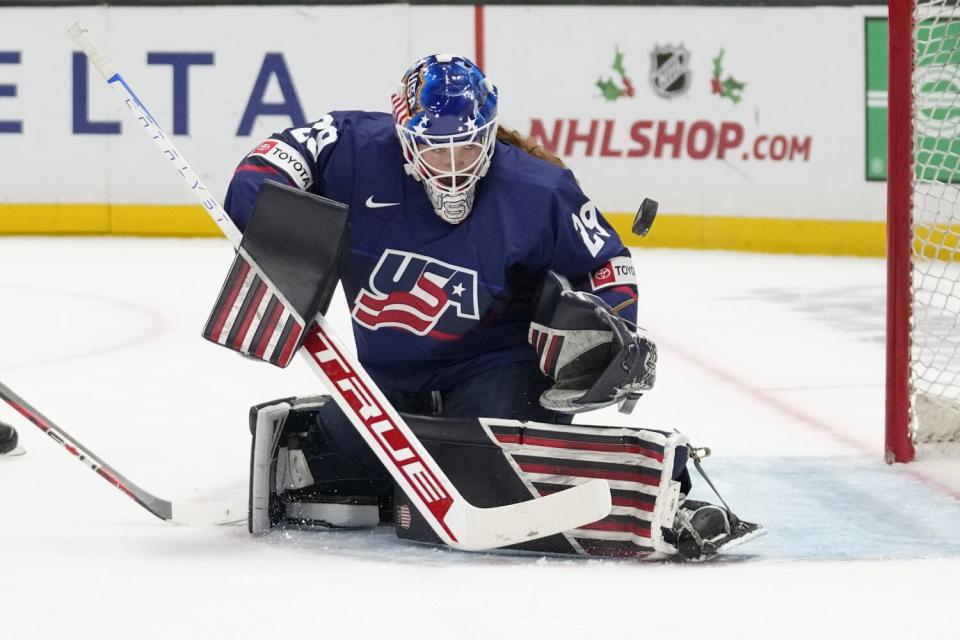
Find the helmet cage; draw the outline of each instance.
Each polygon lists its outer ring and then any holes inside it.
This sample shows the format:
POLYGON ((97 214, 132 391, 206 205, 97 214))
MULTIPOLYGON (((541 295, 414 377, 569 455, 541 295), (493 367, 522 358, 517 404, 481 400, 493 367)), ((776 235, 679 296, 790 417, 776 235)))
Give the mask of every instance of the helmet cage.
POLYGON ((457 127, 468 131, 451 135, 428 134, 422 122, 411 128, 398 124, 396 127, 406 161, 405 168, 408 174, 422 182, 437 215, 448 223, 458 224, 467 218, 472 208, 477 183, 489 170, 496 143, 497 119, 494 118, 479 127, 457 127), (457 149, 479 146, 477 155, 466 164, 457 165, 457 149), (438 156, 445 161, 438 162, 437 149, 450 154, 446 156, 438 156))

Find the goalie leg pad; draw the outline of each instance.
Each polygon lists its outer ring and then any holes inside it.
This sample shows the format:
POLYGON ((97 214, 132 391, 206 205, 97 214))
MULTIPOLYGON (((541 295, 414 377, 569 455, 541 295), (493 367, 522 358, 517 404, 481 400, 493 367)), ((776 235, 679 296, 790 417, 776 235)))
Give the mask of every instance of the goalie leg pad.
MULTIPOLYGON (((489 419, 445 419, 408 416, 408 423, 464 496, 479 506, 499 506, 553 493, 597 477, 610 482, 614 508, 603 520, 554 536, 508 548, 522 551, 645 559, 659 559, 677 554, 673 525, 681 499, 681 480, 685 473, 688 440, 683 434, 626 428, 561 425, 489 419)), ((399 490, 394 500, 397 536, 423 542, 440 543, 414 507, 399 490)))
POLYGON ((283 478, 283 470, 277 468, 283 461, 279 458, 280 438, 290 407, 290 399, 256 406, 251 409, 250 421, 252 433, 248 517, 248 531, 253 535, 262 535, 268 532, 282 520, 282 482, 278 485, 278 478, 283 478))
MULTIPOLYGON (((262 535, 280 524, 300 526, 369 527, 380 523, 381 502, 389 510, 393 484, 377 460, 375 468, 361 455, 352 454, 352 441, 339 435, 356 433, 346 425, 338 424, 337 420, 347 421, 328 397, 312 397, 301 399, 288 398, 255 406, 250 411, 250 425, 253 436, 251 462, 248 528, 252 535, 262 535)), ((371 456, 365 446, 364 455, 371 456)))

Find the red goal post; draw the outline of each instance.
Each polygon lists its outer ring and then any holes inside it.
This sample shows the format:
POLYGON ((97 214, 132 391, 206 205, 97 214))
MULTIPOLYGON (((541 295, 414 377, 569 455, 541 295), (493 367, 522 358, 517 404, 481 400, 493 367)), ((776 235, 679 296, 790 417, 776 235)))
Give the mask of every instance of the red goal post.
POLYGON ((960 0, 889 0, 887 255, 888 277, 886 411, 886 458, 888 462, 909 462, 926 447, 951 449, 960 439, 960 0))

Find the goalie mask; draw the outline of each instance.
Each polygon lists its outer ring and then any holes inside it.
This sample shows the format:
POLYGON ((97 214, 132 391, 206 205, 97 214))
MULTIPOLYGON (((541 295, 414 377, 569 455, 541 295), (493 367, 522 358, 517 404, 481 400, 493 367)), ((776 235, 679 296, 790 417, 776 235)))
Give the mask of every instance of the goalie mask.
POLYGON ((472 209, 477 183, 488 171, 495 146, 497 126, 497 89, 478 67, 464 57, 438 53, 419 60, 407 71, 392 98, 396 128, 404 153, 406 173, 422 183, 437 215, 449 224, 459 224, 467 218, 472 209))
POLYGON ((637 398, 654 385, 657 351, 653 341, 637 333, 600 298, 590 293, 573 290, 567 280, 554 272, 548 272, 534 304, 534 312, 528 337, 538 356, 541 371, 555 380, 556 384, 541 395, 540 404, 546 409, 568 413, 575 413, 620 404, 621 411, 630 413, 637 398))

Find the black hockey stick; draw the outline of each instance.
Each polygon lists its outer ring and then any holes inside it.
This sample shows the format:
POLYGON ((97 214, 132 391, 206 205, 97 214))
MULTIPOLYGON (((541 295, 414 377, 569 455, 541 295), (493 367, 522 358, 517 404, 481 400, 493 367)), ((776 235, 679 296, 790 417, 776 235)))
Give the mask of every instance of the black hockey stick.
POLYGON ((4 384, 0 381, 0 398, 75 456, 87 466, 107 481, 157 517, 168 521, 172 519, 172 504, 140 488, 104 462, 4 384))
MULTIPOLYGON (((390 404, 353 354, 345 349, 324 317, 299 319, 307 335, 300 352, 311 368, 325 384, 330 395, 439 537, 449 546, 469 550, 485 550, 544 537, 600 520, 611 512, 611 495, 606 480, 592 480, 557 493, 519 503, 487 508, 476 507, 463 497, 396 410, 390 404)), ((242 234, 160 127, 149 111, 80 24, 74 24, 69 32, 120 99, 130 110, 145 133, 150 137, 200 202, 207 213, 253 269, 259 272, 259 268, 240 245, 242 234)), ((279 299, 284 298, 262 273, 258 273, 279 299)))

